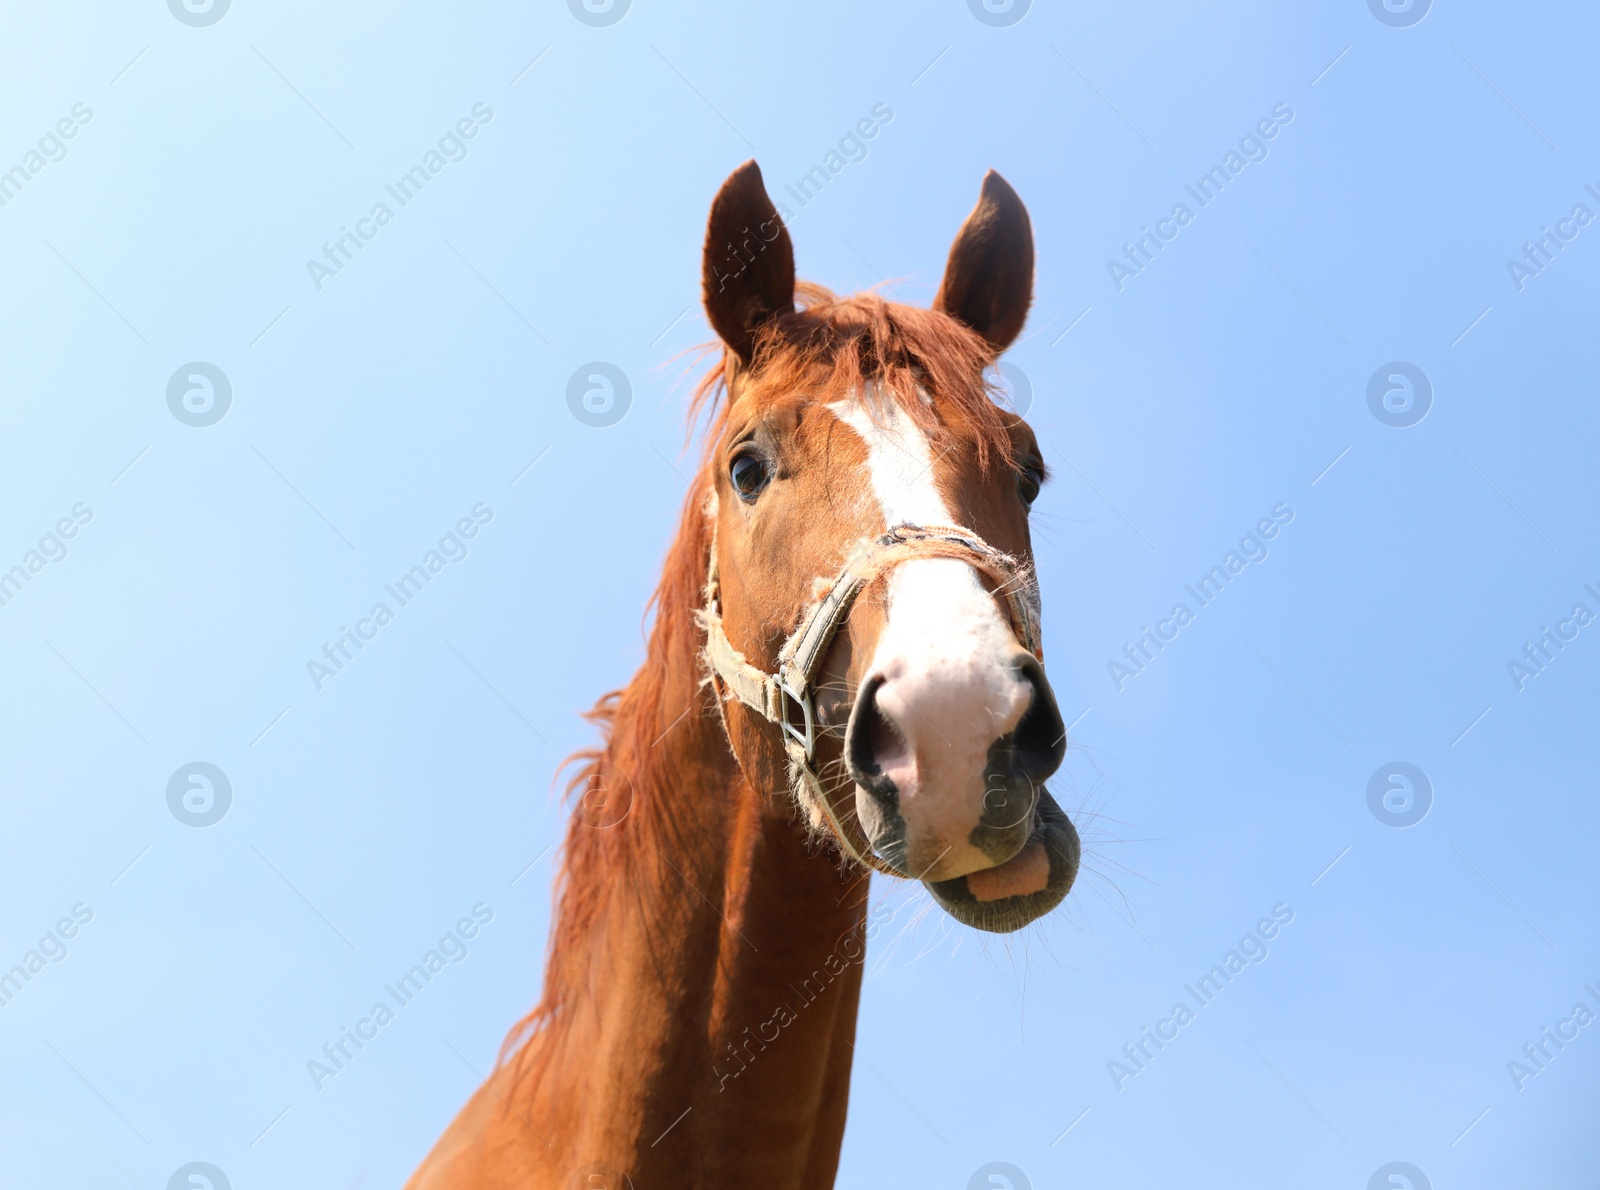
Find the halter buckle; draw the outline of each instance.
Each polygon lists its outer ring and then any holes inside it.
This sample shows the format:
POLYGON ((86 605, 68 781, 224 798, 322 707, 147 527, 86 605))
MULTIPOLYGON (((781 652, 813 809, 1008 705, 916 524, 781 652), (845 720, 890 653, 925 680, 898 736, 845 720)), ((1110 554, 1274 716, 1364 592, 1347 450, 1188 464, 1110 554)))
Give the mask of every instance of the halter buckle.
POLYGON ((775 686, 782 696, 781 701, 779 724, 784 733, 803 749, 804 758, 808 762, 814 758, 815 740, 815 714, 810 696, 788 684, 780 673, 774 677, 775 686), (790 721, 789 703, 796 705, 801 713, 804 725, 803 731, 790 721))

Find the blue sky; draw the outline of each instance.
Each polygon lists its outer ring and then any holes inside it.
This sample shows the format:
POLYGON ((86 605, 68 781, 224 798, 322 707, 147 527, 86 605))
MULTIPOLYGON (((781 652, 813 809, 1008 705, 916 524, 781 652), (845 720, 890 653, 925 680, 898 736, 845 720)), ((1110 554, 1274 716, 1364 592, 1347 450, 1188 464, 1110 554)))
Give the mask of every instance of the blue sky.
POLYGON ((1369 4, 1055 5, 981 21, 963 0, 861 6, 634 3, 618 22, 587 24, 564 4, 232 5, 215 21, 144 3, 13 6, 0 50, 1 223, 0 568, 33 569, 0 606, 6 767, 0 845, 0 969, 40 950, 44 965, 0 1009, 0 1124, 8 1185, 161 1187, 187 1162, 211 1162, 236 1187, 398 1185, 489 1066, 505 1029, 537 996, 561 811, 546 791, 559 758, 592 738, 577 714, 639 664, 641 612, 685 487, 683 352, 710 337, 698 307, 699 248, 708 201, 727 172, 754 155, 778 199, 866 119, 875 132, 791 220, 800 274, 842 291, 878 284, 925 304, 985 169, 999 168, 1030 206, 1039 254, 1032 320, 1006 358, 1032 389, 1030 416, 1055 474, 1034 515, 1049 673, 1073 737, 1055 792, 1085 835, 1087 866, 1066 909, 1005 941, 964 931, 904 885, 874 888, 893 915, 869 957, 840 1187, 1368 1185, 1494 1186, 1579 1184, 1600 1162, 1593 1112, 1600 1086, 1600 1015, 1594 731, 1600 616, 1594 453, 1600 139, 1589 116, 1596 15, 1576 3, 1525 10, 1443 0, 1379 19, 1369 4), (447 934, 462 953, 338 1076, 315 1086, 306 1063, 447 934), (320 689, 307 665, 452 532, 435 578, 320 689), (568 407, 570 377, 599 360, 625 378, 614 424, 585 424, 568 407), (1111 666, 1164 621, 1178 630, 1131 678, 1111 666), (438 166, 402 206, 387 190, 433 152, 438 166), (1203 608, 1185 590, 1216 566, 1238 571, 1203 608), (1230 961, 1243 967, 1210 1001, 1185 987, 1230 961), (1177 1032, 1121 1077, 1146 1028, 1177 1032), (1202 204, 1190 189, 1218 167, 1227 181, 1202 204))

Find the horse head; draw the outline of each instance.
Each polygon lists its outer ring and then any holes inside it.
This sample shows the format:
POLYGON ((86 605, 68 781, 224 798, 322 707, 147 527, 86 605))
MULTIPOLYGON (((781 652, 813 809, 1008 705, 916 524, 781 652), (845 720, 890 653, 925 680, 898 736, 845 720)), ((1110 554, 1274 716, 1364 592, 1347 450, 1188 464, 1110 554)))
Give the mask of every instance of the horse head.
POLYGON ((712 531, 705 607, 707 677, 717 692, 730 744, 747 778, 759 790, 791 789, 815 826, 854 857, 886 873, 922 881, 952 917, 986 931, 1012 931, 1054 908, 1069 892, 1080 862, 1077 832, 1044 785, 1063 760, 1067 736, 1044 669, 1028 512, 1047 474, 1028 423, 993 400, 984 372, 1021 331, 1031 299, 1034 245, 1027 211, 1011 187, 993 171, 955 240, 931 310, 890 302, 873 292, 844 298, 796 280, 790 233, 750 161, 728 177, 712 204, 703 257, 704 304, 724 349, 716 383, 726 388, 698 483, 712 531))

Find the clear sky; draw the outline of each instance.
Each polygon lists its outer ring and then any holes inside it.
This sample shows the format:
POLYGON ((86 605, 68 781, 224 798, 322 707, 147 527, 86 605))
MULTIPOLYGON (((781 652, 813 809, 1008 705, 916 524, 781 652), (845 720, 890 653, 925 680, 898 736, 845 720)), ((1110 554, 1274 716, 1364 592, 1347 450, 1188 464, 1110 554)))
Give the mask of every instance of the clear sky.
POLYGON ((100 3, 10 5, 0 43, 0 569, 23 568, 1 591, 0 970, 38 968, 0 991, 0 1181, 22 1187, 163 1187, 188 1162, 210 1162, 235 1188, 396 1186, 424 1153, 538 992, 561 810, 546 791, 559 758, 593 738, 577 714, 640 662, 640 618, 685 487, 683 352, 710 337, 697 303, 703 217, 720 180, 754 155, 778 198, 816 166, 837 168, 804 205, 788 196, 800 274, 843 291, 878 284, 925 304, 985 169, 999 168, 1030 206, 1039 251, 1036 299, 1026 335, 1008 354, 1055 475, 1035 512, 1047 662, 1073 745, 1053 790, 1083 831, 1087 865, 1067 908, 1010 940, 976 935, 942 917, 919 887, 875 886, 893 916, 869 957, 840 1187, 1579 1186, 1600 1166, 1600 958, 1595 861, 1600 584, 1595 468, 1600 156, 1594 112, 1592 7, 1415 2, 1031 5, 979 17, 965 1, 790 5, 637 1, 613 24, 560 4, 324 4, 100 3), (446 967, 343 1071, 318 1083, 306 1065, 428 952, 445 946, 446 967), (568 405, 569 378, 594 361, 611 366, 621 419, 587 425, 568 405), (443 539, 439 574, 403 607, 384 591, 443 539), (310 668, 345 628, 375 634, 333 677, 310 668))

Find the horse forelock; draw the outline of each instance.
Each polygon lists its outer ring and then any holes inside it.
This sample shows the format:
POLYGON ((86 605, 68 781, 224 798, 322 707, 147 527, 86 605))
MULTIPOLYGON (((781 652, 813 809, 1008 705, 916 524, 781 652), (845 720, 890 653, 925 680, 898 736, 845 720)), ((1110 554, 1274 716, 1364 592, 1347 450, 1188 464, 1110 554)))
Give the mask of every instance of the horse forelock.
POLYGON ((983 370, 995 360, 994 350, 981 336, 942 312, 891 302, 872 291, 841 297, 812 282, 796 283, 797 310, 771 318, 756 334, 753 363, 747 367, 725 350, 720 366, 709 370, 696 387, 690 405, 691 430, 709 412, 711 424, 704 440, 707 462, 716 449, 731 410, 744 402, 829 404, 865 400, 868 393, 895 403, 931 438, 968 438, 984 473, 996 460, 1009 467, 1014 461, 1007 416, 994 402, 983 370))

